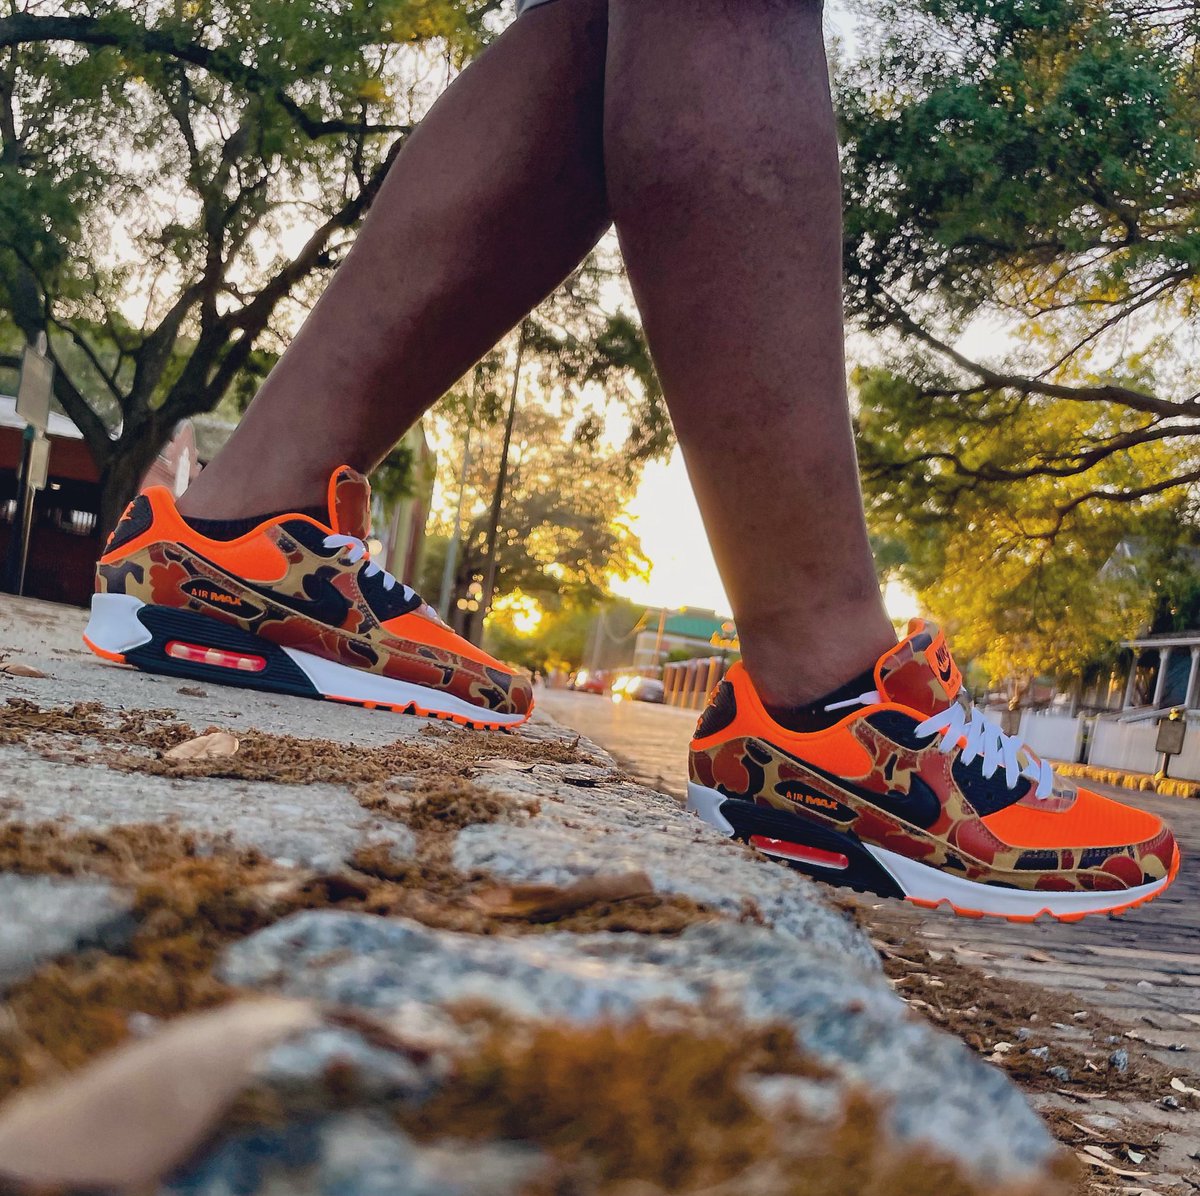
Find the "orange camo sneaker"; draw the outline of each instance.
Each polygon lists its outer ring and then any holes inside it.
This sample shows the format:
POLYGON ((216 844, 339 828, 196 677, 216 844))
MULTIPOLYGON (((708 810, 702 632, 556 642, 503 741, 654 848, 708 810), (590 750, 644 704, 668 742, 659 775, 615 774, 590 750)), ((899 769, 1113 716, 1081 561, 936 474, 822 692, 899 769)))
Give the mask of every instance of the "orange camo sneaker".
POLYGON ((370 559, 365 542, 370 530, 370 487, 363 476, 345 465, 332 473, 328 491, 328 524, 299 513, 272 516, 238 539, 212 540, 196 532, 178 513, 169 490, 158 486, 144 491, 125 510, 97 566, 97 584, 84 641, 98 656, 153 672, 234 686, 336 700, 449 719, 478 728, 512 727, 527 720, 534 704, 530 682, 455 634, 419 596, 370 559))
POLYGON ((1181 857, 1171 830, 1158 817, 1066 783, 1016 738, 1004 734, 970 703, 942 632, 932 624, 914 619, 904 640, 877 661, 874 690, 824 708, 840 720, 822 730, 798 732, 779 725, 767 713, 740 663, 714 688, 691 743, 688 809, 724 832, 823 881, 931 907, 946 904, 959 914, 1031 921, 1043 914, 1065 921, 1137 906, 1161 894, 1177 876, 1181 857))

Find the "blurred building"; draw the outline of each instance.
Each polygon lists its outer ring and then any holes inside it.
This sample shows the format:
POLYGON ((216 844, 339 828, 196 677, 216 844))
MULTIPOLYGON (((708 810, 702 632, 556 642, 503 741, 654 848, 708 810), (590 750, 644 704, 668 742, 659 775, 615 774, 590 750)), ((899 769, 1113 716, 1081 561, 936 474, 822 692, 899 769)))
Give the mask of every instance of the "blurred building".
MULTIPOLYGON (((66 416, 51 411, 46 432, 50 445, 47 487, 35 496, 24 591, 28 596, 74 605, 88 605, 93 591, 93 565, 103 546, 98 522, 101 489, 99 471, 79 429, 66 416)), ((6 560, 19 507, 18 482, 23 449, 24 420, 16 414, 16 399, 0 394, 0 561, 6 560)), ((164 485, 179 495, 199 470, 200 464, 192 423, 184 420, 150 467, 144 479, 144 485, 164 485)))
POLYGON ((681 607, 665 611, 652 608, 647 611, 633 645, 633 668, 639 669, 657 666, 671 659, 680 659, 684 656, 710 656, 736 634, 729 618, 703 608, 681 607))

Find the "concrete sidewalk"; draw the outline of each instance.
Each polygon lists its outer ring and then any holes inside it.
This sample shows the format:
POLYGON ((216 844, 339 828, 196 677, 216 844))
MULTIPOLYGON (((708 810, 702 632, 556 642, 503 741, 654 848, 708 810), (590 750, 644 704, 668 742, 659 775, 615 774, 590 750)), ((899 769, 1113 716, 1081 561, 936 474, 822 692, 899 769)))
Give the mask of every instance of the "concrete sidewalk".
MULTIPOLYGON (((1061 1030, 1048 1029, 1051 1047, 1065 1052, 1084 1044, 1101 1063, 1115 1049, 1135 1048, 1193 1087, 1200 1087, 1200 845, 1200 801, 1096 785, 1101 792, 1160 814, 1174 825, 1185 856, 1179 878, 1162 898, 1118 918, 1088 918, 1073 925, 1044 920, 1030 926, 993 919, 974 920, 854 894, 845 896, 877 943, 901 958, 921 950, 930 979, 955 962, 976 972, 981 987, 1002 997, 1007 985, 1016 983, 1044 991, 1047 1000, 1065 1010, 1061 1030), (1106 1043, 1111 1033, 1091 1034, 1087 1024, 1098 1016, 1113 1020, 1122 1043, 1106 1043)), ((600 696, 559 691, 539 691, 538 702, 561 721, 586 733, 621 757, 636 774, 681 799, 685 793, 687 747, 695 721, 694 712, 638 703, 614 703, 600 696)), ((1038 1103, 1067 1111, 1083 1102, 1101 1118, 1128 1116, 1141 1119, 1165 1136, 1161 1164, 1187 1192, 1200 1184, 1200 1158, 1191 1157, 1200 1142, 1200 1117, 1132 1097, 1098 1101, 1094 1093, 1068 1095, 1039 1093, 1038 1103)), ((960 1022, 956 1028, 969 1036, 973 1027, 960 1022)), ((1049 1054, 1042 1070, 1057 1065, 1049 1054)), ((902 980, 904 967, 888 970, 902 980)))
POLYGON ((630 780, 600 747, 542 716, 515 734, 478 734, 399 715, 161 679, 95 661, 77 646, 83 612, 2 598, 0 614, 0 1175, 64 1184, 96 1179, 101 1156, 143 1192, 504 1195, 554 1181, 582 1194, 637 1180, 641 1191, 708 1189, 794 1196, 800 1174, 816 1169, 849 1196, 863 1179, 929 1169, 931 1194, 954 1174, 981 1194, 1003 1180, 1055 1193, 1053 1140, 1005 1075, 918 1016, 895 994, 867 937, 811 883, 712 833, 664 794, 630 780), (186 1111, 155 1130, 147 1113, 98 1130, 143 1082, 145 1108, 187 1097, 186 1111), (212 729, 238 738, 236 753, 173 760, 173 749, 212 729), (184 1121, 212 1105, 192 1140, 174 1143, 184 1121), (250 995, 288 999, 262 1013, 240 1003, 250 995), (259 1033, 259 1051, 221 1048, 259 1033))

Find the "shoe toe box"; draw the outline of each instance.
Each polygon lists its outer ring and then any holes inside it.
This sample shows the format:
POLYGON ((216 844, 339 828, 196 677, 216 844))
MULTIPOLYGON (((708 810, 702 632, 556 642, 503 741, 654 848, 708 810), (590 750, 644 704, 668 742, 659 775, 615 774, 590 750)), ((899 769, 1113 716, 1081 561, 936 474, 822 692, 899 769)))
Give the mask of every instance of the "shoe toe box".
POLYGON ((1061 876, 1076 874, 1082 886, 1136 887, 1169 877, 1178 866, 1178 849, 1174 834, 1164 820, 1153 813, 1082 788, 1068 809, 1041 807, 1035 800, 1017 804, 983 819, 989 831, 1006 844, 1034 857, 1056 854, 1059 866, 1052 870, 1061 876))

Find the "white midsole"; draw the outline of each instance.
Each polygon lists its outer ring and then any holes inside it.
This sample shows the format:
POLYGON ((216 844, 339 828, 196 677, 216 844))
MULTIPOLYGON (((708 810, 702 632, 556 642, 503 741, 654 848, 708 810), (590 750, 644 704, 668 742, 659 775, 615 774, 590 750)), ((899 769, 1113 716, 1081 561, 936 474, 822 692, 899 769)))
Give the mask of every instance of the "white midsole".
MULTIPOLYGON (((499 725, 515 725, 524 721, 525 715, 497 713, 436 689, 394 679, 341 664, 295 649, 284 647, 284 651, 323 696, 357 702, 372 702, 403 707, 412 703, 429 712, 453 715, 499 725)), ((152 640, 152 634, 136 616, 145 603, 135 597, 121 594, 95 594, 91 604, 91 615, 84 635, 91 644, 105 652, 122 655, 152 640)))
POLYGON ((89 643, 109 653, 122 654, 151 641, 153 637, 148 628, 137 619, 137 614, 145 604, 135 597, 122 594, 94 594, 91 603, 91 613, 84 635, 89 643))
MULTIPOLYGON (((1129 889, 1092 892, 1060 892, 1007 888, 968 880, 874 845, 863 843, 864 847, 895 880, 906 896, 917 900, 937 903, 946 902, 960 909, 1002 916, 1031 916, 1044 912, 1057 916, 1101 912, 1150 898, 1165 889, 1170 883, 1169 877, 1129 889)), ((686 808, 727 836, 734 835, 734 829, 721 811, 722 804, 729 799, 719 791, 689 782, 686 808)))
POLYGON ((514 725, 522 722, 526 716, 517 713, 501 714, 470 703, 439 690, 402 681, 357 669, 285 646, 284 651, 306 675, 319 691, 327 696, 355 701, 369 701, 402 706, 412 702, 427 711, 457 715, 470 719, 505 725, 514 725))
POLYGON ((689 781, 686 810, 696 815, 727 837, 732 837, 735 833, 734 828, 721 813, 721 806, 727 799, 723 793, 689 781))
POLYGON ((967 880, 879 847, 866 843, 862 844, 894 878, 908 896, 922 901, 947 902, 959 908, 997 915, 1029 916, 1045 911, 1054 915, 1094 913, 1128 905, 1153 896, 1168 886, 1170 878, 1120 890, 1064 892, 1005 888, 967 880))

